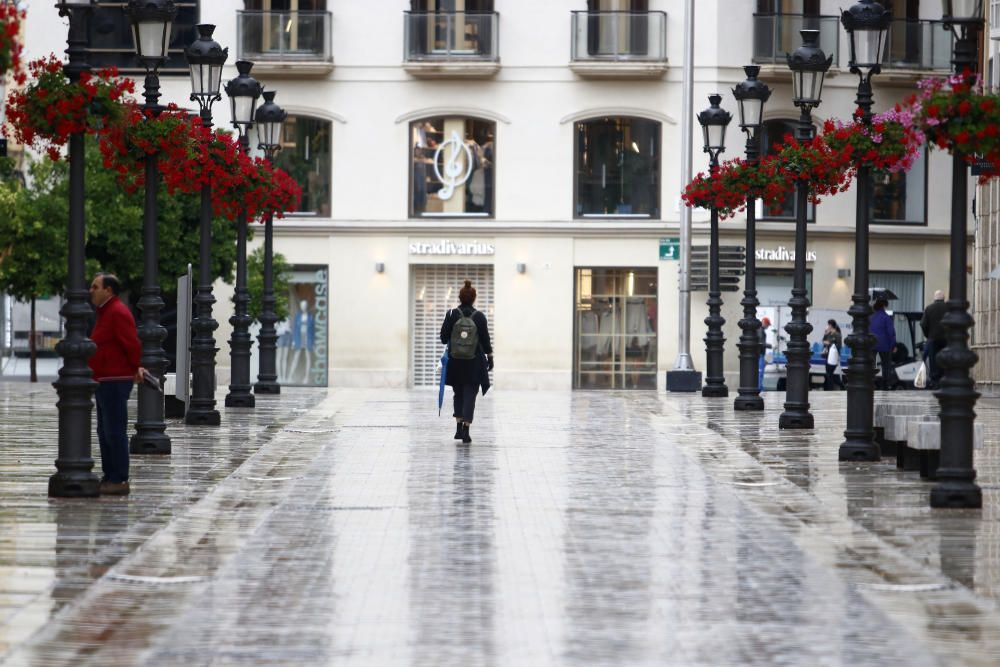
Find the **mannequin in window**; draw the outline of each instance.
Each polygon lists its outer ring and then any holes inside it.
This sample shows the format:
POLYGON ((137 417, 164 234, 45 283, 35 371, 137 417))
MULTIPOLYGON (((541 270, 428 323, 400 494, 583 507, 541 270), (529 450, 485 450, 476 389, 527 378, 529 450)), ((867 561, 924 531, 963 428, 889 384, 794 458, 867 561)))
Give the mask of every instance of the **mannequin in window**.
POLYGON ((304 299, 299 302, 299 309, 294 316, 291 331, 292 337, 291 346, 293 355, 289 370, 290 374, 297 373, 301 363, 304 363, 304 373, 302 377, 302 382, 307 384, 311 372, 313 351, 315 342, 315 317, 309 310, 309 302, 304 299))
POLYGON ((276 333, 278 337, 276 344, 276 371, 279 382, 288 382, 290 379, 287 373, 287 366, 291 345, 291 340, 292 336, 289 322, 286 318, 276 325, 276 333))

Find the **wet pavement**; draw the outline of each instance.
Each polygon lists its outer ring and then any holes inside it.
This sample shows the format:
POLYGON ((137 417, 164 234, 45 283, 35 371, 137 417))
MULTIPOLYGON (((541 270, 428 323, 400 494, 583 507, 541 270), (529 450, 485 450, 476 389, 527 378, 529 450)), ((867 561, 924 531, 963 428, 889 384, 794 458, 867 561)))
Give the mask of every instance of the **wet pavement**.
MULTIPOLYGON (((470 447, 452 441, 453 421, 436 415, 435 392, 398 390, 287 390, 279 397, 259 397, 257 410, 227 410, 219 430, 171 424, 174 454, 133 460, 131 497, 50 501, 44 496, 55 453, 54 392, 47 385, 0 384, 0 665, 997 665, 1000 654, 1000 401, 984 398, 979 409, 987 440, 976 461, 985 502, 983 511, 929 510, 930 483, 896 469, 894 463, 837 463, 845 410, 844 392, 812 393, 816 431, 780 432, 776 427, 783 394, 768 394, 766 413, 734 413, 730 400, 639 392, 494 392, 481 401, 470 447)), ((895 392, 891 400, 933 401, 927 393, 895 392)))

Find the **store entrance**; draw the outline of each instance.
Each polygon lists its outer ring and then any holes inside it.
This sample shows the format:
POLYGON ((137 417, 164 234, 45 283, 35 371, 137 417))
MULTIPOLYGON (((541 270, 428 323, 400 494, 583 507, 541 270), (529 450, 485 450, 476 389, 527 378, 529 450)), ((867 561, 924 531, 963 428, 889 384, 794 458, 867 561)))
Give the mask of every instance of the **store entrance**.
POLYGON ((573 385, 575 389, 657 389, 657 268, 576 268, 575 273, 575 301, 573 385))
POLYGON ((492 265, 458 265, 411 265, 412 304, 411 339, 411 384, 416 387, 437 387, 440 380, 440 370, 439 361, 444 349, 439 339, 442 322, 447 310, 458 306, 458 292, 466 279, 470 280, 477 291, 476 309, 484 312, 489 323, 493 347, 497 345, 495 337, 493 296, 494 288, 494 269, 492 265))

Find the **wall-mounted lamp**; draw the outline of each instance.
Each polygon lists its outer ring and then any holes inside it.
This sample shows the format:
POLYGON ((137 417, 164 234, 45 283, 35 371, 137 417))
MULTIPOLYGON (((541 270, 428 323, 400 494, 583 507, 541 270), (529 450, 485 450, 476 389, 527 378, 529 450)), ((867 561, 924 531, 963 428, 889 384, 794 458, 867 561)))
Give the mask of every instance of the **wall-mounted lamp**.
POLYGON ((384 262, 376 262, 375 265, 375 269, 376 273, 382 274, 385 270, 385 266, 384 262))
POLYGON ((517 263, 516 265, 516 269, 519 274, 524 274, 526 271, 526 264, 524 263, 517 263))
POLYGON ((851 269, 847 268, 841 268, 837 269, 837 279, 846 279, 851 277, 851 269))

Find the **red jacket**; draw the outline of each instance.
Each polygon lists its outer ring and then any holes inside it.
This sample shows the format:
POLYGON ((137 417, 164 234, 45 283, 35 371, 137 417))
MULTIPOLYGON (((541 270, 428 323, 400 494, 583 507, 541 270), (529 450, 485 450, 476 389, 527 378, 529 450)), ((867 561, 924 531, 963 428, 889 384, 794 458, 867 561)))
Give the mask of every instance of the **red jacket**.
POLYGON ((140 364, 141 344, 138 338, 136 325, 133 315, 117 296, 113 296, 97 309, 97 318, 91 337, 98 348, 88 362, 95 380, 133 380, 140 364))

